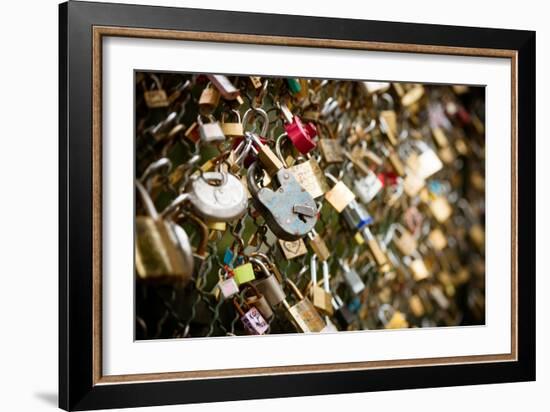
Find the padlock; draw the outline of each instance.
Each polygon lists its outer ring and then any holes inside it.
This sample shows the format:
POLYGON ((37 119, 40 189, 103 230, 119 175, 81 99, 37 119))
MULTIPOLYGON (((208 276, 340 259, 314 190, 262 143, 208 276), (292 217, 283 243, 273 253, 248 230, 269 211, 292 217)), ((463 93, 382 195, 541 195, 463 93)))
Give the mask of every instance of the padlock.
POLYGON ((281 284, 282 279, 278 279, 275 273, 270 272, 266 264, 256 257, 251 257, 250 262, 260 268, 263 277, 255 279, 252 283, 266 299, 271 306, 277 306, 287 297, 281 284))
POLYGON ((445 236, 442 231, 438 228, 436 228, 432 230, 428 236, 428 240, 430 244, 435 250, 440 251, 444 249, 447 245, 447 240, 445 236))
POLYGON ((248 308, 245 313, 235 297, 233 301, 234 306, 239 314, 244 327, 247 332, 252 335, 262 335, 269 329, 269 325, 257 308, 253 306, 248 308))
POLYGON ((301 239, 294 241, 287 241, 279 239, 278 242, 282 252, 284 256, 287 260, 295 259, 294 258, 305 255, 307 252, 307 248, 304 241, 301 239))
POLYGON ((354 200, 348 204, 348 205, 342 212, 342 216, 348 227, 353 231, 361 231, 364 227, 373 223, 373 219, 363 206, 355 200, 354 200))
POLYGON ((422 318, 420 317, 424 316, 425 312, 424 306, 421 299, 418 295, 412 295, 409 299, 409 307, 411 311, 417 318, 422 318))
POLYGON ((320 261, 326 261, 330 256, 330 251, 323 238, 317 233, 315 229, 312 229, 312 231, 308 233, 309 243, 310 246, 314 252, 314 254, 318 257, 320 261))
POLYGON ((378 310, 378 316, 380 320, 386 329, 395 329, 408 328, 409 326, 407 319, 405 314, 395 309, 389 304, 381 304, 378 310))
POLYGON ((292 94, 296 94, 300 93, 302 89, 299 79, 295 78, 287 78, 286 80, 289 90, 292 94))
POLYGON ((346 283, 354 295, 358 295, 365 289, 365 285, 363 281, 357 272, 354 268, 350 268, 348 264, 343 261, 344 260, 339 259, 339 264, 342 270, 343 277, 346 283))
POLYGON ((425 91, 424 87, 420 84, 416 84, 406 92, 401 98, 401 104, 405 107, 410 107, 421 99, 425 91))
POLYGON ((224 75, 214 74, 208 74, 207 77, 216 88, 218 92, 222 95, 224 99, 233 100, 239 97, 240 93, 238 89, 232 84, 228 77, 224 75))
POLYGON ((185 222, 189 222, 194 225, 197 230, 198 236, 194 236, 199 238, 199 242, 195 248, 193 253, 194 257, 200 260, 204 260, 208 255, 207 248, 209 237, 209 230, 205 223, 198 217, 191 213, 183 213, 177 217, 177 221, 178 225, 182 225, 185 222))
POLYGON ((383 188, 383 184, 380 180, 376 174, 369 170, 366 176, 363 177, 354 181, 354 189, 360 199, 363 203, 367 204, 372 201, 381 190, 383 188))
POLYGON ((228 222, 242 217, 246 211, 248 206, 248 194, 246 189, 240 179, 231 173, 222 171, 220 172, 205 172, 191 179, 186 188, 186 192, 180 196, 182 199, 187 198, 193 209, 196 213, 207 221, 222 222, 228 222))
POLYGON ((209 83, 205 89, 201 93, 198 104, 200 113, 204 115, 208 115, 212 114, 218 105, 220 98, 220 94, 218 90, 209 83))
POLYGON ((209 116, 210 123, 203 123, 201 116, 200 114, 197 118, 197 123, 198 123, 200 139, 202 143, 207 144, 215 144, 220 143, 225 141, 226 139, 219 122, 215 120, 213 116, 209 116))
POLYGON ((310 261, 310 266, 311 282, 308 293, 314 306, 322 313, 331 316, 333 313, 332 300, 332 296, 330 292, 329 278, 328 263, 325 261, 322 262, 323 278, 323 287, 319 286, 317 279, 317 259, 315 254, 312 254, 310 261))
POLYGON ((412 255, 416 251, 417 247, 417 242, 414 236, 405 228, 399 224, 393 224, 393 232, 392 239, 395 245, 400 252, 405 256, 412 255))
POLYGON ((390 271, 391 267, 386 255, 382 250, 380 245, 368 227, 364 227, 361 232, 363 236, 366 240, 367 246, 380 270, 380 271, 384 273, 390 271))
POLYGON ((317 135, 317 130, 315 126, 311 121, 304 124, 298 116, 294 115, 290 123, 285 123, 284 126, 285 131, 292 143, 301 154, 306 154, 316 147, 314 139, 317 135))
MULTIPOLYGON (((380 97, 380 99, 386 102, 389 107, 383 110, 380 110, 378 119, 381 130, 388 140, 392 146, 398 146, 397 131, 397 115, 393 108, 394 107, 394 103, 393 99, 389 93, 383 93, 380 97)), ((379 101, 377 95, 372 96, 377 98, 374 100, 377 102, 379 101)))
POLYGON ((425 142, 419 141, 415 141, 413 144, 414 150, 406 160, 407 165, 415 175, 422 179, 426 179, 439 171, 443 168, 443 164, 433 149, 430 148, 425 142))
POLYGON ((298 182, 314 199, 320 197, 329 190, 329 186, 327 182, 324 174, 317 161, 312 156, 303 162, 297 163, 291 166, 285 160, 281 148, 283 140, 289 137, 285 134, 281 134, 276 140, 275 149, 277 156, 285 168, 286 167, 292 173, 298 182))
POLYGON ((232 138, 236 138, 243 137, 244 133, 243 124, 242 125, 240 114, 238 110, 230 110, 236 117, 236 122, 225 122, 225 112, 222 116, 221 128, 225 136, 232 138))
POLYGON ((442 196, 437 196, 434 200, 429 201, 428 205, 431 212, 435 218, 439 223, 443 223, 448 220, 448 219, 452 214, 452 208, 446 198, 442 196))
POLYGON ((218 282, 217 286, 222 295, 225 299, 228 299, 232 297, 239 292, 239 287, 236 282, 233 276, 223 279, 223 278, 218 282))
POLYGON ((273 311, 265 296, 255 287, 253 283, 249 283, 243 293, 243 297, 246 304, 250 307, 255 307, 266 320, 268 321, 272 319, 274 315, 273 311), (252 292, 252 294, 249 293, 252 292))
POLYGON ((323 320, 311 302, 307 297, 304 297, 295 284, 291 280, 287 278, 285 284, 289 286, 296 300, 296 304, 290 305, 285 298, 282 302, 287 311, 289 318, 296 327, 298 331, 303 333, 320 332, 326 326, 323 320))
POLYGON ((190 242, 184 229, 172 222, 161 217, 156 210, 153 202, 146 190, 140 182, 136 181, 136 187, 147 212, 148 216, 136 216, 135 255, 136 272, 139 278, 148 281, 171 282, 185 284, 190 281, 194 267, 194 261, 190 242))
POLYGON ((344 161, 344 156, 341 144, 336 139, 322 138, 319 141, 319 149, 326 163, 332 164, 333 163, 340 163, 344 161))
POLYGON ((367 92, 367 96, 375 93, 383 93, 389 90, 390 86, 390 82, 378 82, 368 81, 364 81, 359 83, 365 88, 363 89, 367 92))
POLYGON ((258 89, 262 87, 262 83, 261 78, 260 76, 249 76, 249 78, 252 84, 255 89, 258 89))
POLYGON ((325 193, 325 199, 339 214, 350 203, 355 199, 355 194, 341 181, 336 179, 335 177, 328 173, 325 173, 325 175, 328 179, 334 183, 334 185, 329 191, 325 193))
POLYGON ((151 73, 151 77, 154 81, 156 89, 146 90, 144 93, 144 99, 148 108, 161 108, 168 107, 169 103, 168 98, 166 92, 162 88, 161 83, 159 79, 156 75, 152 74, 151 73))
POLYGON ((424 260, 418 252, 414 252, 410 258, 405 260, 408 261, 408 265, 412 271, 414 280, 418 282, 427 278, 431 276, 431 274, 426 265, 424 260))
POLYGON ((294 176, 300 185, 315 199, 322 196, 330 189, 323 172, 316 160, 313 157, 304 162, 298 163, 290 167, 289 170, 294 176))
POLYGON ((274 177, 273 188, 259 187, 256 181, 257 161, 249 167, 247 174, 248 187, 257 208, 261 212, 270 230, 279 238, 285 240, 296 240, 304 236, 313 229, 317 221, 317 206, 311 195, 302 188, 290 172, 286 169, 280 169, 274 177))
POLYGON ((406 194, 411 198, 417 196, 420 191, 425 187, 425 180, 416 175, 412 173, 408 173, 403 182, 403 188, 406 194))
POLYGON ((356 320, 356 315, 350 311, 348 307, 344 304, 341 298, 335 293, 332 302, 334 311, 334 315, 341 328, 346 331, 356 320))
POLYGON ((391 147, 382 144, 381 148, 384 153, 387 157, 393 169, 398 176, 403 177, 405 176, 405 168, 401 159, 399 155, 396 150, 391 147))
POLYGON ((246 283, 253 281, 255 278, 255 274, 253 268, 252 263, 249 262, 236 267, 233 270, 233 274, 235 281, 239 286, 246 283))

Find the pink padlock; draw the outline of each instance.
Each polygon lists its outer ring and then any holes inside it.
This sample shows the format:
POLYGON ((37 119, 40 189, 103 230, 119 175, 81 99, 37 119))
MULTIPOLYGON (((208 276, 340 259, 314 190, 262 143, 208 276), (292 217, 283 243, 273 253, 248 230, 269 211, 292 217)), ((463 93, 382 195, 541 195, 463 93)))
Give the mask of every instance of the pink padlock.
POLYGON ((316 143, 313 139, 317 136, 316 126, 312 122, 302 123, 301 119, 297 116, 293 116, 292 122, 284 125, 285 130, 289 138, 298 151, 302 154, 306 154, 316 147, 316 143))
POLYGON ((249 306, 249 308, 245 313, 239 304, 236 298, 233 301, 234 305, 237 310, 239 314, 244 327, 249 334, 254 335, 261 335, 265 333, 269 327, 269 325, 258 310, 253 306, 249 306))

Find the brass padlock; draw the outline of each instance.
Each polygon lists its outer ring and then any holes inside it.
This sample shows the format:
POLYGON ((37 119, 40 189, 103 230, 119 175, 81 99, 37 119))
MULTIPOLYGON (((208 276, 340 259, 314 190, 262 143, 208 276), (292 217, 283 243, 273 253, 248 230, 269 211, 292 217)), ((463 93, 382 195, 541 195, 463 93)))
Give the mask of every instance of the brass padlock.
POLYGON ((395 224, 394 227, 393 236, 392 240, 399 251, 405 256, 412 255, 416 251, 417 247, 417 242, 413 235, 405 228, 399 224, 395 224))
POLYGON ((135 255, 136 271, 139 278, 147 281, 170 282, 184 284, 190 281, 194 267, 194 261, 190 243, 187 235, 183 228, 174 223, 161 217, 157 211, 151 198, 141 183, 136 181, 136 187, 149 216, 136 216, 135 255))
POLYGON ((200 113, 204 115, 208 115, 214 112, 219 103, 220 99, 220 94, 218 90, 209 83, 205 89, 201 93, 198 104, 200 113))
POLYGON ((295 241, 286 241, 279 238, 278 242, 282 252, 285 258, 289 260, 293 259, 297 257, 305 255, 307 252, 307 248, 303 239, 299 239, 295 241))
POLYGON ((296 299, 296 303, 294 305, 290 305, 287 300, 283 300, 283 304, 287 311, 290 320, 296 327, 298 331, 302 333, 319 332, 325 328, 325 323, 309 299, 303 295, 294 283, 290 279, 286 279, 286 284, 291 290, 296 299))
POLYGON ((328 173, 325 173, 325 176, 335 184, 329 191, 325 193, 325 200, 339 213, 352 201, 355 199, 355 195, 342 181, 338 180, 333 176, 328 173))
POLYGON ((369 228, 365 227, 361 232, 367 243, 367 246, 380 270, 383 272, 387 272, 392 268, 388 260, 386 255, 381 248, 377 240, 371 232, 369 228))
POLYGON ((154 81, 156 89, 146 90, 144 93, 144 99, 148 108, 163 108, 169 106, 168 98, 166 92, 162 88, 161 83, 159 79, 156 75, 152 74, 151 77, 154 81))
POLYGON ((308 233, 309 243, 310 246, 320 261, 326 261, 330 256, 330 251, 323 238, 313 229, 312 231, 308 233))
POLYGON ((332 299, 332 295, 330 291, 328 263, 325 261, 322 262, 322 268, 323 274, 322 287, 318 284, 317 277, 317 262, 316 255, 312 254, 310 261, 310 267, 311 281, 308 293, 314 306, 323 313, 332 317, 333 312, 332 299))
POLYGON ((344 161, 344 156, 341 144, 336 139, 322 138, 319 141, 319 148, 322 155, 326 163, 332 164, 333 163, 340 163, 344 161))
POLYGON ((242 137, 244 134, 243 123, 242 125, 240 114, 238 110, 231 110, 231 112, 235 114, 237 122, 225 122, 225 112, 222 117, 221 127, 224 134, 229 137, 234 138, 242 137))

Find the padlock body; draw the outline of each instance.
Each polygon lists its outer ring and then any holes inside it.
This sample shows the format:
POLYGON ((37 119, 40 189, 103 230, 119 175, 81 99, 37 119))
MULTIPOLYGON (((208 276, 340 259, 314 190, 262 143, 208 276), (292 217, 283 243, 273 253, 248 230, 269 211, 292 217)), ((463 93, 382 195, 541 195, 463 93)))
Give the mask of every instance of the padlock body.
POLYGON ((272 274, 266 278, 254 280, 253 284, 258 290, 265 298, 271 306, 275 306, 279 304, 286 298, 286 294, 283 288, 275 276, 272 274))
POLYGON ((265 333, 269 327, 269 325, 263 317, 257 308, 251 307, 241 318, 244 327, 249 334, 254 335, 261 335, 265 333))
POLYGON ((291 321, 295 324, 298 330, 303 333, 320 332, 325 327, 325 323, 311 302, 306 297, 294 305, 289 308, 288 311, 291 321))
POLYGON ((245 283, 250 282, 255 279, 255 274, 251 263, 247 263, 237 267, 233 269, 234 278, 236 283, 239 285, 241 285, 245 283))
POLYGON ((181 232, 179 238, 170 223, 163 220, 155 220, 151 217, 137 216, 136 221, 135 247, 136 251, 136 269, 138 277, 144 280, 150 281, 187 283, 191 278, 194 267, 190 244, 181 232), (187 241, 187 246, 183 243, 187 241))
POLYGON ((205 143, 219 143, 225 141, 225 136, 223 132, 219 122, 215 121, 210 123, 205 123, 199 126, 199 132, 201 141, 205 143))

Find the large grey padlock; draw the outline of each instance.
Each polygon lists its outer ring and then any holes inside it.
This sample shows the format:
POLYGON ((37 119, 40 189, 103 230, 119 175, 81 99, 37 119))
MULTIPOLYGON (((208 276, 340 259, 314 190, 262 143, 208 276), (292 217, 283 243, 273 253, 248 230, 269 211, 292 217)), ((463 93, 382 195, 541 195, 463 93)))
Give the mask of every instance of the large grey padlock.
POLYGON ((224 142, 226 139, 221 126, 219 122, 215 120, 213 116, 208 116, 210 122, 205 124, 202 120, 201 114, 197 117, 197 121, 199 125, 199 131, 201 142, 208 144, 211 143, 217 143, 224 142))
POLYGON ((206 220, 220 222, 225 222, 234 220, 243 216, 247 209, 248 203, 247 192, 242 182, 235 175, 225 172, 206 172, 190 181, 187 191, 189 195, 191 205, 197 214, 206 220))
POLYGON ((248 187, 257 207, 264 217, 269 228, 280 239, 292 241, 303 237, 314 228, 318 217, 317 205, 312 197, 297 181, 289 170, 282 167, 273 177, 272 184, 274 184, 273 190, 265 187, 260 188, 256 180, 256 172, 259 171, 258 163, 254 162, 248 169, 247 177, 248 187))
POLYGON ((286 294, 281 284, 275 275, 271 273, 265 264, 259 259, 255 257, 251 257, 249 260, 254 265, 260 268, 264 276, 253 281, 252 283, 267 300, 270 305, 275 306, 281 303, 286 298, 286 294))

